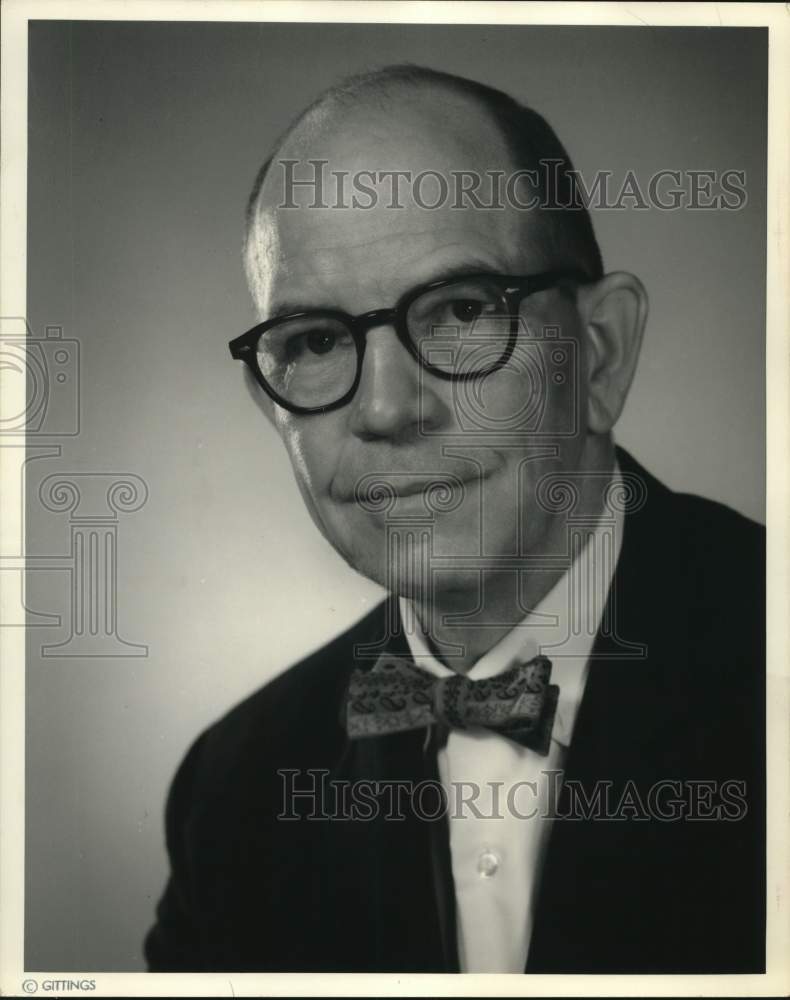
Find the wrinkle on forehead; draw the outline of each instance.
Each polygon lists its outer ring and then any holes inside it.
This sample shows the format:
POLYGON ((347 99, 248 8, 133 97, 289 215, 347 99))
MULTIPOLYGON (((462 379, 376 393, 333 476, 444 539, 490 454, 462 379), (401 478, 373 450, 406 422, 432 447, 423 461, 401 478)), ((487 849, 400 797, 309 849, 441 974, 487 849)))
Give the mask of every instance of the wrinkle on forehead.
POLYGON ((385 256, 391 255, 395 249, 402 250, 403 241, 409 241, 410 256, 456 247, 469 248, 469 230, 460 232, 457 226, 449 226, 430 227, 417 231, 406 231, 398 233, 386 233, 369 239, 328 242, 320 241, 313 243, 308 239, 298 249, 293 248, 291 253, 279 237, 269 239, 267 260, 270 267, 280 265, 291 271, 306 263, 332 266, 340 262, 340 255, 363 254, 375 248, 381 248, 385 256))
POLYGON ((319 304, 313 298, 321 299, 320 304, 342 306, 344 297, 349 296, 344 306, 354 312, 369 295, 383 299, 369 307, 390 305, 411 286, 442 277, 445 270, 454 269, 511 271, 517 264, 518 244, 503 238, 504 233, 483 235, 453 225, 395 234, 385 233, 371 239, 326 243, 317 241, 308 247, 297 245, 288 250, 284 240, 272 241, 266 280, 268 308, 281 308, 283 300, 307 306, 319 304))
POLYGON ((509 226, 502 217, 485 224, 478 218, 451 220, 410 230, 407 226, 394 233, 383 223, 375 235, 369 231, 356 238, 354 225, 345 227, 339 237, 326 232, 320 225, 304 227, 278 223, 277 214, 269 210, 263 215, 266 235, 261 242, 257 262, 256 301, 263 312, 270 311, 283 300, 303 302, 305 306, 315 305, 310 296, 341 306, 345 293, 350 297, 345 306, 353 311, 352 302, 380 292, 386 304, 391 304, 408 286, 440 278, 444 269, 464 267, 470 270, 487 269, 509 272, 532 269, 520 232, 521 219, 511 219, 509 226))

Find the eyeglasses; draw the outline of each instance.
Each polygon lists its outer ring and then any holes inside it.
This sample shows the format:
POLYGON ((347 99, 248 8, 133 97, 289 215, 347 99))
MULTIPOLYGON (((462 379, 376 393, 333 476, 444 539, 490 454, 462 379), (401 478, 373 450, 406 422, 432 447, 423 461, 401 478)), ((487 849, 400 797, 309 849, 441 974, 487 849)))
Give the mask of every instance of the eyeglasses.
POLYGON ((521 276, 475 273, 436 281, 411 289, 402 296, 393 308, 373 310, 356 316, 338 310, 320 309, 289 314, 260 323, 228 344, 232 357, 246 363, 262 388, 277 404, 296 414, 325 413, 345 405, 352 398, 360 382, 368 330, 376 326, 391 325, 408 353, 426 370, 440 379, 462 381, 482 377, 504 366, 513 353, 519 327, 519 303, 527 296, 567 282, 584 282, 590 279, 580 271, 568 270, 521 276))

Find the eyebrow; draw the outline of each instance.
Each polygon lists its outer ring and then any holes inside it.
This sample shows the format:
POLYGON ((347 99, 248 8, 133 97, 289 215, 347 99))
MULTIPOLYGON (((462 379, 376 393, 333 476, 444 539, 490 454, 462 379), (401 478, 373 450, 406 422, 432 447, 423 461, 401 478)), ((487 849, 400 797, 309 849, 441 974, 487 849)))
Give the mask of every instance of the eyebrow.
MULTIPOLYGON (((497 275, 505 272, 490 261, 481 258, 470 258, 460 263, 442 268, 431 276, 415 283, 409 288, 418 288, 439 281, 450 280, 472 274, 486 274, 497 275)), ((334 302, 307 305, 294 299, 279 301, 267 316, 269 320, 281 318, 292 314, 328 311, 347 311, 342 309, 334 302)), ((390 304, 383 305, 379 308, 389 308, 390 304)))

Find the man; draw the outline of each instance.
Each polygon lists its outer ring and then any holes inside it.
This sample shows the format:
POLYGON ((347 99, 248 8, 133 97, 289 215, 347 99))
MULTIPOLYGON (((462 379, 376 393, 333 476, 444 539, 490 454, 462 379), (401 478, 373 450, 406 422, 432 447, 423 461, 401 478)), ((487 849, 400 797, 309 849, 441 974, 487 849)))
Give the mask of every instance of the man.
POLYGON ((392 595, 367 618, 239 705, 198 739, 179 768, 167 805, 167 836, 172 873, 145 948, 151 970, 470 972, 756 972, 764 969, 763 542, 760 528, 720 504, 670 492, 611 440, 634 372, 647 313, 646 291, 630 273, 605 274, 588 214, 580 205, 569 159, 546 122, 502 93, 462 79, 412 67, 392 67, 349 80, 327 92, 290 128, 261 172, 249 203, 245 262, 261 324, 230 346, 245 365, 253 395, 284 441, 312 520, 345 560, 392 595), (443 183, 460 178, 505 178, 506 203, 448 195, 443 183))

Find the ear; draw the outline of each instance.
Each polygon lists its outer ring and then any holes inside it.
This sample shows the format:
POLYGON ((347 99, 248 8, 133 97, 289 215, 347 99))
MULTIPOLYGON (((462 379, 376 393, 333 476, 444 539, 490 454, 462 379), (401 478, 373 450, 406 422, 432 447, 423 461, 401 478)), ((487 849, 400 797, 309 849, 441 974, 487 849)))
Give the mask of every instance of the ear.
POLYGON ((250 397, 255 404, 273 426, 275 426, 275 405, 273 401, 261 387, 246 363, 243 367, 245 386, 250 397))
POLYGON ((620 416, 634 375, 648 313, 648 301, 646 291, 637 277, 625 272, 615 272, 607 275, 596 284, 579 288, 578 306, 585 327, 588 383, 587 422, 589 432, 604 434, 611 430, 620 416))

